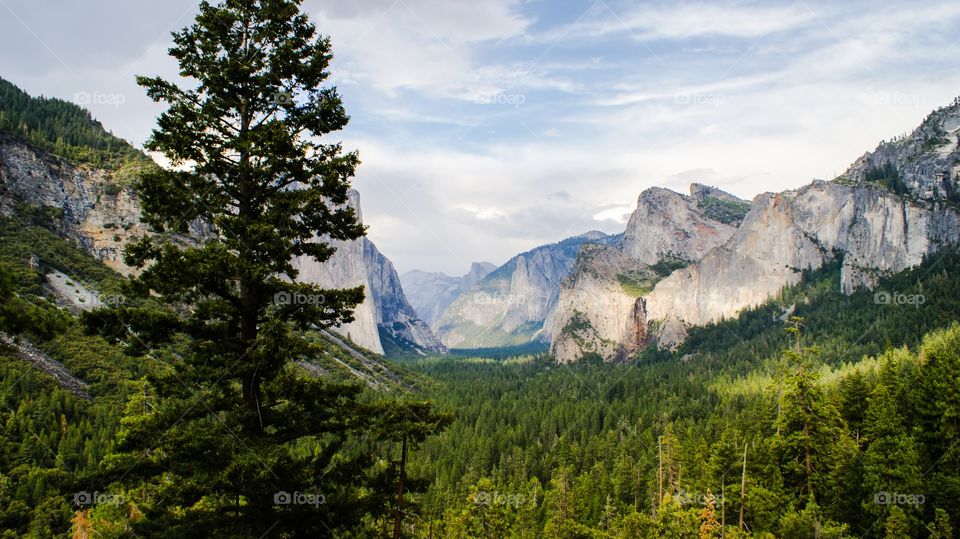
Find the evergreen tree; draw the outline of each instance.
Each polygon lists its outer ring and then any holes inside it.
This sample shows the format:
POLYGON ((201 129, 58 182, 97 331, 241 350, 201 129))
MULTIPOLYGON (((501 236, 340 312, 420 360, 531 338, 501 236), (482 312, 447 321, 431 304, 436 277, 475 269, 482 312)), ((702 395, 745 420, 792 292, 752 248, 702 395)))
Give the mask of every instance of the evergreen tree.
MULTIPOLYGON (((328 240, 356 240, 365 232, 347 202, 349 181, 359 160, 355 153, 343 153, 339 144, 319 142, 322 136, 343 129, 348 119, 335 88, 324 87, 331 58, 330 45, 300 11, 300 0, 225 0, 218 6, 203 2, 194 25, 174 34, 172 54, 189 83, 185 88, 159 78, 138 77, 151 99, 168 104, 147 146, 186 170, 156 170, 144 176, 138 186, 145 220, 159 231, 183 232, 198 219, 214 230, 200 245, 185 245, 165 235, 145 238, 127 251, 127 262, 144 270, 134 284, 137 291, 160 299, 166 311, 127 308, 91 316, 91 325, 147 351, 168 345, 175 353, 167 368, 149 379, 157 398, 156 408, 127 420, 110 467, 118 477, 141 479, 146 497, 140 507, 147 517, 135 527, 143 533, 185 537, 258 537, 267 532, 283 536, 330 536, 355 528, 365 515, 375 520, 388 512, 398 485, 374 465, 374 436, 419 442, 426 430, 404 424, 400 438, 389 435, 398 427, 380 405, 367 404, 358 386, 339 386, 306 376, 294 361, 323 353, 321 345, 303 335, 309 328, 350 322, 352 308, 363 299, 363 289, 331 290, 296 282, 295 257, 326 261, 334 251, 328 240), (278 294, 323 299, 301 303, 273 301, 278 294)), ((443 422, 426 416, 423 422, 437 428, 443 422)))
POLYGON ((793 327, 789 328, 796 338, 795 350, 786 350, 785 355, 790 369, 785 378, 785 387, 782 409, 777 421, 778 434, 774 438, 774 449, 780 454, 785 483, 805 499, 816 500, 820 482, 830 465, 829 451, 837 434, 840 420, 837 411, 824 396, 818 381, 817 363, 812 359, 817 350, 802 347, 800 333, 802 318, 792 317, 793 327))
POLYGON ((936 507, 934 521, 928 524, 926 527, 931 539, 953 539, 954 535, 952 526, 949 514, 944 510, 936 507))
POLYGON ((908 433, 895 396, 897 360, 901 353, 892 350, 885 355, 879 382, 870 396, 864 425, 868 446, 864 454, 864 484, 870 497, 864 501, 864 510, 878 520, 891 513, 893 508, 897 508, 898 520, 913 530, 919 523, 916 516, 916 507, 906 512, 890 503, 897 503, 892 497, 899 496, 917 497, 922 486, 918 452, 913 439, 908 433))

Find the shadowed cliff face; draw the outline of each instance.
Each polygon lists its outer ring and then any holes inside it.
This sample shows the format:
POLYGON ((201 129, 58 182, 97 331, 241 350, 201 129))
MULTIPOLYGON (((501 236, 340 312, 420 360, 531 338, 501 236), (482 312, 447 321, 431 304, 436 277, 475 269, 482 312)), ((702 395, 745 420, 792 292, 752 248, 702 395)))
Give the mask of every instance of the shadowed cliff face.
MULTIPOLYGON (((296 265, 300 271, 299 280, 306 282, 313 282, 327 288, 347 288, 363 286, 365 291, 364 301, 355 309, 353 322, 332 329, 342 335, 349 337, 354 343, 381 355, 387 350, 383 338, 389 339, 391 348, 401 347, 405 352, 422 353, 434 352, 441 353, 447 351, 425 323, 419 319, 404 294, 399 277, 393 265, 367 237, 350 241, 330 241, 337 249, 331 258, 322 264, 310 259, 297 258, 296 265)), ((362 220, 359 192, 351 189, 348 203, 362 220)))

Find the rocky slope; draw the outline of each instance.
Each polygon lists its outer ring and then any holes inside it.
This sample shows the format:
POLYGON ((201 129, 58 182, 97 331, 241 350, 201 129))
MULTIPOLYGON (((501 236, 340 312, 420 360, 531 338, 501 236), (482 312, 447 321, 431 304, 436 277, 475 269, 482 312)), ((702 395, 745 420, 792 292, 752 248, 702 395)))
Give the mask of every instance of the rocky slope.
POLYGON ((129 275, 131 269, 122 262, 123 247, 134 238, 147 234, 146 228, 140 221, 140 204, 132 190, 122 186, 115 180, 110 172, 85 165, 75 165, 65 160, 37 150, 13 139, 0 132, 0 214, 9 215, 22 204, 48 209, 61 234, 75 241, 86 250, 118 272, 129 275))
MULTIPOLYGON (((354 322, 330 329, 344 336, 357 345, 378 354, 389 352, 443 353, 447 350, 424 322, 420 320, 406 298, 394 266, 367 237, 350 241, 330 241, 337 249, 330 259, 322 263, 306 257, 295 259, 295 266, 300 272, 297 280, 315 283, 327 288, 350 288, 362 285, 366 291, 364 300, 354 311, 354 322)), ((359 192, 351 189, 348 202, 362 221, 362 215, 359 192)))
MULTIPOLYGON (((134 271, 122 262, 124 246, 151 231, 140 220, 140 204, 133 189, 124 185, 109 171, 85 165, 78 165, 22 143, 0 132, 0 214, 8 215, 29 206, 42 209, 62 235, 73 240, 82 248, 121 274, 130 274, 134 271)), ((403 294, 399 279, 393 266, 366 237, 352 242, 341 242, 333 258, 321 267, 314 262, 302 262, 302 277, 330 287, 365 285, 368 295, 355 313, 356 321, 342 328, 334 328, 369 350, 382 353, 381 330, 392 342, 392 348, 402 347, 409 351, 444 351, 443 346, 425 323, 419 320, 403 294)), ((198 222, 191 228, 191 237, 202 237, 210 232, 198 222)), ((359 207, 359 196, 353 191, 350 201, 359 207)))
POLYGON ((949 106, 941 108, 933 112, 911 133, 880 144, 873 152, 869 152, 855 161, 839 180, 856 184, 875 183, 909 193, 914 198, 926 200, 942 200, 947 199, 960 203, 960 189, 957 182, 960 177, 960 154, 958 150, 960 119, 960 97, 949 106))
POLYGON ((442 342, 448 347, 467 348, 492 347, 522 344, 541 337, 545 319, 557 301, 560 283, 571 271, 581 246, 593 243, 606 243, 617 240, 599 232, 591 232, 580 236, 569 238, 558 243, 542 246, 520 254, 492 272, 465 292, 447 308, 434 327, 442 342))
POLYGON ((659 187, 642 192, 620 244, 581 249, 574 271, 562 282, 556 306, 546 319, 545 334, 550 338, 552 351, 560 362, 572 361, 590 352, 607 359, 623 359, 633 354, 646 344, 650 337, 646 323, 646 303, 644 299, 658 281, 675 269, 700 259, 709 251, 726 241, 736 230, 735 226, 750 204, 715 188, 693 184, 690 197, 659 187))
MULTIPOLYGON (((757 305, 777 295, 784 286, 799 281, 803 269, 813 269, 839 257, 842 261, 840 288, 845 293, 876 284, 878 277, 910 268, 945 244, 960 241, 960 149, 960 101, 934 112, 911 134, 881 145, 856 161, 844 175, 830 182, 816 181, 797 190, 757 195, 730 238, 708 250, 686 267, 676 269, 631 303, 606 280, 588 274, 575 276, 562 291, 559 305, 568 309, 564 316, 554 316, 553 330, 566 328, 572 337, 554 339, 553 347, 559 361, 569 361, 594 350, 607 360, 623 357, 650 343, 669 348, 683 341, 688 327, 735 316, 745 308, 757 305)), ((638 233, 634 244, 649 249, 677 249, 670 235, 665 241, 662 227, 655 227, 657 238, 648 238, 638 233)), ((724 220, 723 214, 739 204, 711 203, 713 218, 724 220)), ((605 272, 623 271, 625 262, 610 255, 605 272)), ((624 250, 639 261, 656 259, 640 250, 624 250)), ((704 189, 694 188, 693 198, 704 195, 704 189)))
POLYGON ((429 325, 433 325, 442 315, 445 310, 462 294, 476 284, 497 267, 493 264, 486 262, 474 262, 467 274, 461 277, 453 277, 440 272, 426 272, 418 270, 413 270, 405 273, 400 276, 402 287, 410 303, 420 318, 429 325))

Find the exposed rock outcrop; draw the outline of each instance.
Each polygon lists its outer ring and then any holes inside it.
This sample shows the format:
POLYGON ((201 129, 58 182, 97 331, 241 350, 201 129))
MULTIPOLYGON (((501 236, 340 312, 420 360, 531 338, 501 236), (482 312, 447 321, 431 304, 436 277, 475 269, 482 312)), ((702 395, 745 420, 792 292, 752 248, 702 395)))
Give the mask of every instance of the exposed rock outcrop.
POLYGON ((131 189, 117 184, 108 171, 84 165, 77 166, 65 160, 37 150, 0 133, 0 214, 9 215, 18 203, 50 209, 61 218, 54 221, 61 227, 58 232, 75 241, 85 250, 121 274, 131 274, 131 269, 122 262, 123 250, 126 244, 147 233, 147 228, 140 222, 140 203, 131 189))
POLYGON ((760 304, 779 294, 785 286, 798 282, 804 269, 815 269, 838 257, 842 258, 840 289, 845 293, 875 285, 879 278, 919 264, 923 257, 960 238, 960 149, 960 100, 932 113, 914 132, 879 146, 856 161, 845 174, 831 182, 817 181, 797 190, 758 195, 749 206, 722 191, 695 184, 690 189, 698 211, 691 211, 661 190, 641 196, 641 205, 653 203, 658 207, 638 207, 626 232, 623 251, 642 265, 682 253, 693 263, 673 271, 649 290, 639 289, 642 300, 632 304, 611 285, 610 275, 630 265, 608 253, 606 276, 595 282, 602 271, 573 278, 562 289, 558 312, 551 317, 553 329, 570 327, 564 320, 578 321, 573 337, 555 336, 553 347, 559 361, 568 361, 595 350, 608 360, 624 356, 646 343, 655 342, 662 347, 674 347, 685 339, 688 327, 737 316, 743 309, 760 304), (702 230, 702 217, 736 227, 725 241, 709 245, 718 235, 696 236, 673 230, 665 215, 676 215, 679 221, 691 223, 687 231, 702 230), (661 219, 655 226, 635 227, 635 222, 661 219), (608 309, 619 309, 619 315, 609 313, 608 309))
MULTIPOLYGON (((804 269, 815 269, 839 255, 843 258, 840 287, 844 293, 850 293, 861 286, 873 287, 880 276, 898 272, 920 263, 924 255, 934 252, 942 245, 960 238, 960 219, 955 211, 947 207, 909 201, 888 191, 867 185, 849 186, 833 182, 817 181, 796 191, 759 195, 741 227, 728 243, 716 249, 691 266, 677 271, 658 283, 648 298, 648 320, 670 320, 672 324, 697 325, 735 316, 745 308, 758 305, 777 295, 784 286, 798 282, 804 269)), ((660 338, 661 346, 677 345, 676 338, 660 338)))
MULTIPOLYGON (((666 258, 688 261, 698 260, 705 253, 725 241, 735 230, 734 226, 712 218, 699 206, 699 202, 706 199, 685 196, 669 190, 655 187, 644 191, 639 197, 637 207, 628 222, 621 246, 623 253, 644 265, 652 265, 666 258)), ((697 189, 698 194, 704 195, 702 190, 697 189)), ((735 198, 725 193, 727 197, 735 198)))
MULTIPOLYGON (((354 343, 375 353, 384 354, 388 347, 394 352, 399 347, 403 351, 444 353, 446 349, 424 322, 417 317, 415 312, 406 299, 397 273, 393 265, 367 237, 349 241, 329 241, 337 249, 330 259, 321 264, 309 257, 296 258, 295 265, 299 271, 298 281, 315 283, 325 288, 348 288, 363 286, 365 290, 364 301, 354 310, 354 322, 330 329, 348 338, 354 343), (389 347, 383 342, 384 338, 390 340, 389 347)), ((359 192, 351 189, 348 202, 362 221, 359 192)))
POLYGON ((960 141, 960 97, 952 105, 935 110, 913 132, 882 143, 874 150, 857 159, 841 177, 841 181, 853 182, 857 184, 872 183, 905 189, 914 198, 930 200, 950 199, 960 203, 960 162, 958 148, 960 141))
POLYGON ((631 216, 621 242, 617 245, 581 249, 574 272, 561 285, 558 302, 548 318, 545 332, 550 338, 552 351, 560 362, 571 361, 591 352, 611 361, 629 358, 650 341, 647 307, 643 296, 650 293, 656 283, 676 267, 684 266, 699 259, 712 249, 724 243, 735 231, 734 218, 726 219, 750 204, 716 188, 693 184, 690 197, 660 187, 648 189, 639 196, 637 208, 631 216), (722 207, 730 212, 722 218, 711 214, 713 209, 722 207))
POLYGON ((369 287, 369 295, 376 307, 375 313, 381 339, 388 339, 393 347, 422 353, 445 353, 446 349, 427 324, 417 316, 416 312, 407 300, 399 277, 392 262, 383 255, 370 240, 362 237, 359 241, 363 244, 364 264, 366 268, 369 287))

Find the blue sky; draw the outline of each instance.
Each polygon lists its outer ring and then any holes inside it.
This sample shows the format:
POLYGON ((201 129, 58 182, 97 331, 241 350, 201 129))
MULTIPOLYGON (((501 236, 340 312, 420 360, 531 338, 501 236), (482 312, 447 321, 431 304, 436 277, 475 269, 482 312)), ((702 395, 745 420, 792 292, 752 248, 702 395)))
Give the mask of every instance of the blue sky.
MULTIPOLYGON (((960 94, 960 2, 666 2, 506 0, 306 0, 304 7, 334 44, 333 82, 339 87, 353 121, 341 137, 347 147, 359 149, 363 162, 356 179, 370 236, 401 271, 423 269, 462 275, 474 259, 501 263, 517 252, 593 229, 619 233, 641 190, 656 184, 683 192, 692 180, 717 185, 743 197, 797 187, 815 178, 832 178, 877 142, 914 128, 930 110, 960 94)), ((160 109, 133 84, 134 74, 176 75, 175 65, 166 56, 170 31, 189 23, 197 5, 191 1, 140 2, 103 0, 95 4, 0 0, 0 74, 35 94, 52 95, 84 103, 114 132, 139 144, 145 140, 160 109)))

